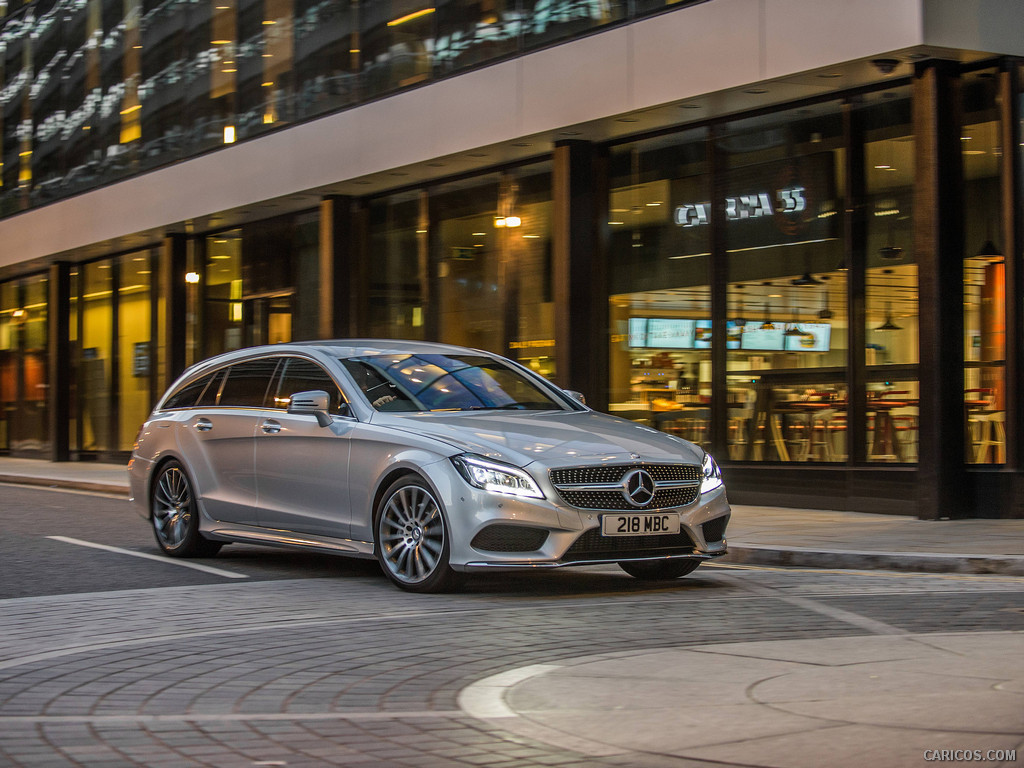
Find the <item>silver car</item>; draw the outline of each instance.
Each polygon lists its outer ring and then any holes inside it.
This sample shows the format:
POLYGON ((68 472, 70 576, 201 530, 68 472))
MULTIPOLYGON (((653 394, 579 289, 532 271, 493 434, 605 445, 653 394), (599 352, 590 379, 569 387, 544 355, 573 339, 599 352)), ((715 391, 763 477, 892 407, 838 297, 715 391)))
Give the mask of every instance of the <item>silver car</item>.
POLYGON ((699 446, 650 428, 590 410, 576 394, 564 391, 517 363, 483 351, 425 342, 345 340, 283 344, 245 349, 217 356, 191 367, 170 387, 140 431, 129 467, 132 498, 152 524, 159 547, 172 557, 212 556, 227 542, 290 546, 378 560, 385 574, 400 588, 420 592, 448 591, 466 572, 613 563, 640 580, 672 579, 693 571, 701 561, 724 554, 730 509, 718 466, 699 446))

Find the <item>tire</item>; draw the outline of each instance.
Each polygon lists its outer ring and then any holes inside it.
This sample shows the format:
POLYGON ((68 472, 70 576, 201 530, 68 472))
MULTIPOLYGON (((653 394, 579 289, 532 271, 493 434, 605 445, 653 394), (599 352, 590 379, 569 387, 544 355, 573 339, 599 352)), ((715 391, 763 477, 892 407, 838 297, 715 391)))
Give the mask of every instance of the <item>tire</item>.
POLYGON ((619 562, 618 564, 621 569, 634 578, 646 581, 659 581, 676 579, 692 572, 700 565, 701 560, 693 558, 683 558, 679 559, 650 561, 635 561, 619 562))
POLYGON ((398 587, 407 591, 421 593, 435 593, 449 591, 455 588, 460 580, 455 572, 449 567, 450 537, 443 509, 425 482, 417 476, 408 475, 399 479, 389 487, 383 495, 374 516, 374 540, 377 559, 385 575, 398 587))
POLYGON ((222 543, 206 539, 200 534, 198 507, 191 483, 182 466, 176 461, 170 461, 161 466, 153 482, 150 499, 150 520, 158 546, 165 554, 175 557, 212 557, 221 549, 222 543))

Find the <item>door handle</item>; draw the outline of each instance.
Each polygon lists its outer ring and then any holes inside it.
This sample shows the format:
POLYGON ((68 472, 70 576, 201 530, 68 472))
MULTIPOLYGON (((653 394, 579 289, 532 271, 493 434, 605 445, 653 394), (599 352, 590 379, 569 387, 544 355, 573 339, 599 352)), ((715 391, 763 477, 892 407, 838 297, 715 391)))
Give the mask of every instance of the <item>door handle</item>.
POLYGON ((193 426, 196 430, 203 432, 211 430, 213 427, 213 423, 209 419, 203 418, 198 418, 193 426))
POLYGON ((274 420, 267 420, 261 424, 261 431, 266 434, 275 434, 281 432, 281 424, 274 420))

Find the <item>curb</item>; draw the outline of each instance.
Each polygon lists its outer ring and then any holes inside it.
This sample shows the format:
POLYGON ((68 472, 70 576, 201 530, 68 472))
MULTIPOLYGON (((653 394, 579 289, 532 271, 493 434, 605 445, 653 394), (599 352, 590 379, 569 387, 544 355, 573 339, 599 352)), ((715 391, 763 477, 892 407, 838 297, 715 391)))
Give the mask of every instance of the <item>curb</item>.
POLYGON ((1024 576, 1024 555, 994 555, 842 550, 787 547, 730 543, 729 552, 717 561, 738 564, 862 570, 869 569, 933 573, 990 574, 1013 576, 1024 576))
POLYGON ((47 488, 57 488, 97 492, 129 497, 130 493, 129 488, 123 485, 99 482, 82 481, 18 475, 8 475, 0 474, 0 483, 35 486, 47 488))

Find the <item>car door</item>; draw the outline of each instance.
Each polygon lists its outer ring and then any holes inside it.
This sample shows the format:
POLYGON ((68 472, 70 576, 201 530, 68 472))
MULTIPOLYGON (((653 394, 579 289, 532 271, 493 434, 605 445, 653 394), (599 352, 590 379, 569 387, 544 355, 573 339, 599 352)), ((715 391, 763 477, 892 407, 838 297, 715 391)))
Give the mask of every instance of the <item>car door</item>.
POLYGON ((203 509, 208 516, 218 521, 249 525, 258 525, 257 489, 254 468, 254 435, 279 358, 267 357, 235 363, 219 374, 179 428, 179 446, 193 476, 203 509))
POLYGON ((349 475, 350 436, 356 423, 337 384, 324 367, 309 358, 289 356, 284 359, 275 382, 272 398, 273 410, 268 410, 257 423, 255 460, 261 525, 273 529, 347 539, 350 530, 349 475), (313 414, 289 414, 286 409, 292 394, 312 390, 328 391, 333 424, 321 427, 313 414))

